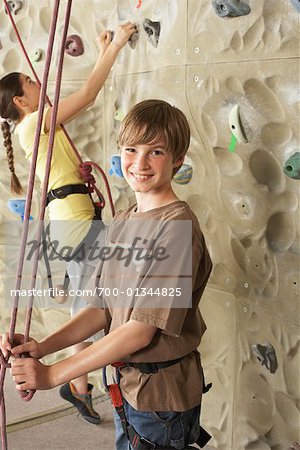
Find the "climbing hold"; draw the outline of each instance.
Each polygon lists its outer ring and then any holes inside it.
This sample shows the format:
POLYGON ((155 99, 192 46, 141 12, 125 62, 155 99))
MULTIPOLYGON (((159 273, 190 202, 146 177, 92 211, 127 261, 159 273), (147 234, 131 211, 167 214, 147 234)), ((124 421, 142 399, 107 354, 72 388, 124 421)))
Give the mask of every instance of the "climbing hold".
POLYGON ((38 48, 39 49, 37 49, 32 53, 30 58, 31 62, 37 62, 41 60, 43 55, 43 50, 38 48))
POLYGON ((193 173, 193 167, 189 164, 184 163, 175 175, 174 174, 173 180, 175 183, 183 185, 187 184, 191 181, 193 173))
POLYGON ((291 0, 292 5, 293 5, 298 12, 300 12, 300 0, 291 0))
POLYGON ((66 45, 66 53, 72 56, 76 57, 82 55, 84 51, 82 39, 77 35, 71 35, 67 38, 66 45))
POLYGON ((223 18, 228 17, 235 17, 247 15, 251 12, 251 8, 248 4, 241 0, 212 0, 212 5, 215 12, 218 16, 223 18))
POLYGON ((158 46, 161 28, 160 22, 154 22, 149 19, 146 18, 143 23, 143 27, 146 34, 148 40, 154 47, 158 46))
MULTIPOLYGON (((23 6, 23 2, 20 0, 11 0, 7 2, 7 4, 11 13, 14 13, 15 15, 21 10, 23 6)), ((7 15, 6 7, 5 10, 5 11, 7 15)))
POLYGON ((267 368, 271 374, 274 374, 278 367, 277 359, 275 350, 273 346, 269 343, 264 343, 266 344, 256 344, 251 346, 253 352, 256 356, 259 362, 267 368))
POLYGON ((115 120, 122 122, 124 119, 126 114, 125 114, 121 108, 118 108, 115 114, 115 120))
MULTIPOLYGON (((22 221, 24 220, 25 208, 26 199, 12 199, 7 202, 7 205, 10 211, 15 214, 20 215, 22 221)), ((29 220, 33 220, 33 217, 30 216, 29 220)))
POLYGON ((235 105, 232 109, 229 115, 229 123, 231 131, 231 132, 236 138, 239 142, 242 142, 247 143, 248 141, 240 116, 239 105, 235 105))
POLYGON ((124 177, 121 166, 121 157, 118 155, 112 155, 111 158, 111 169, 110 167, 109 175, 113 175, 114 173, 117 177, 121 178, 125 178, 124 177))
POLYGON ((231 140, 229 145, 228 150, 233 153, 235 149, 237 143, 237 139, 231 132, 231 140))
POLYGON ((139 38, 139 34, 138 29, 136 32, 132 34, 128 41, 129 45, 132 49, 134 49, 139 38))
POLYGON ((284 173, 289 177, 293 179, 300 179, 300 152, 295 152, 284 164, 284 173))

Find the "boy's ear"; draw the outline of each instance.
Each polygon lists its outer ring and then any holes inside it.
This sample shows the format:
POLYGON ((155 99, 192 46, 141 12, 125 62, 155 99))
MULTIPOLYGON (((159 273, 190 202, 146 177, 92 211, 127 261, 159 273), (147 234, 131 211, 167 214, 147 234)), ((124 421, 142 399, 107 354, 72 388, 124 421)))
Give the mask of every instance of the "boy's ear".
POLYGON ((180 157, 173 163, 174 167, 175 168, 182 165, 184 160, 184 156, 180 157))

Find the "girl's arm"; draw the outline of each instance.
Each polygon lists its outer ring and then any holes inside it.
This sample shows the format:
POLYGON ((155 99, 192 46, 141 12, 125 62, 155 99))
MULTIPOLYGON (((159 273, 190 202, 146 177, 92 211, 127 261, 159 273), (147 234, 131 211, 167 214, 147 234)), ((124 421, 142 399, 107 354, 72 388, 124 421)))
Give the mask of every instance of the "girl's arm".
MULTIPOLYGON (((121 49, 126 43, 130 37, 136 30, 135 25, 129 22, 119 26, 112 41, 105 50, 105 41, 101 53, 92 71, 83 85, 80 89, 59 102, 57 118, 56 123, 57 125, 65 123, 80 112, 84 110, 94 102, 106 79, 121 49)), ((45 132, 49 130, 51 121, 52 107, 48 111, 45 122, 45 132)), ((104 32, 100 37, 100 42, 103 41, 110 39, 110 33, 104 32)))

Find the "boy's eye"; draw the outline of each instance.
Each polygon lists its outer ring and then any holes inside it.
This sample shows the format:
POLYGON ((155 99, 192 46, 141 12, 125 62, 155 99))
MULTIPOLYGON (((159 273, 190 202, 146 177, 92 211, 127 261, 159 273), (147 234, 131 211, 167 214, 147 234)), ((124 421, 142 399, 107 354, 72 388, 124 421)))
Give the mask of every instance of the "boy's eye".
POLYGON ((135 152, 135 149, 133 148, 125 148, 125 152, 131 153, 135 152))
POLYGON ((151 153, 156 156, 163 155, 163 152, 160 150, 153 150, 151 153))

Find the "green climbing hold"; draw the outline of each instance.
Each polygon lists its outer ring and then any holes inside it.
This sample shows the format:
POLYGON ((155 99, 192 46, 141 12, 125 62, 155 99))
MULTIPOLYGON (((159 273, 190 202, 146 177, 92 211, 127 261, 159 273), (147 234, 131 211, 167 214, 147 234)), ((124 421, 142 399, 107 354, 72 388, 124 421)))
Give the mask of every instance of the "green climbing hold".
POLYGON ((230 152, 234 152, 237 142, 237 139, 233 133, 231 133, 231 141, 229 146, 228 149, 230 152))
POLYGON ((284 164, 284 173, 289 177, 293 179, 300 179, 300 152, 295 152, 284 164))

